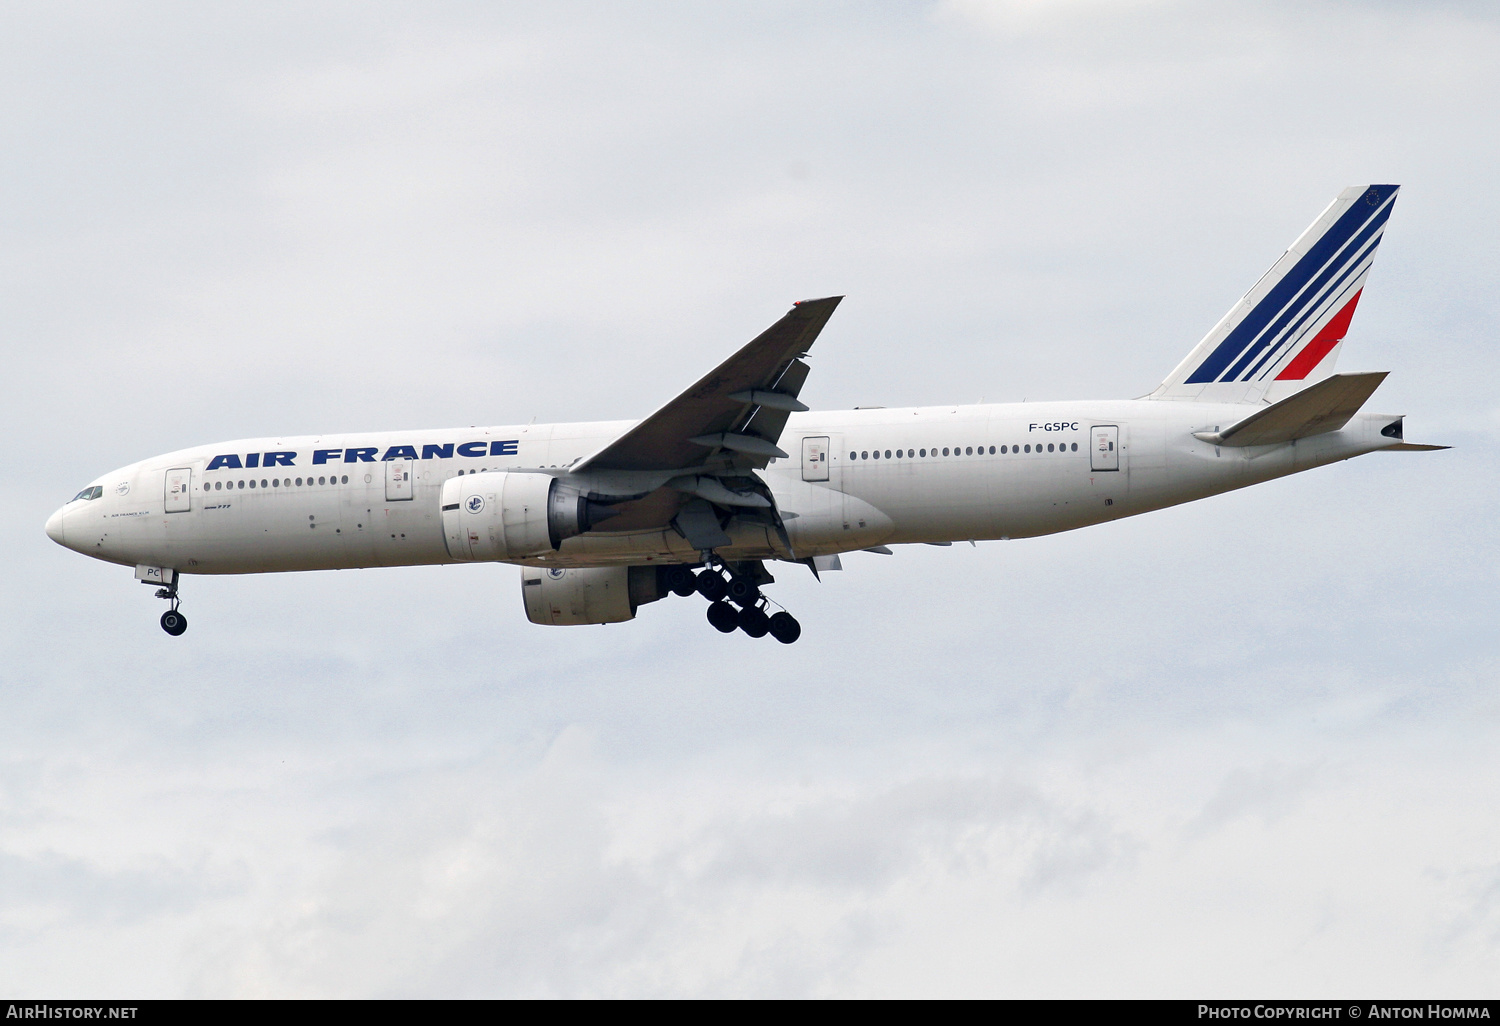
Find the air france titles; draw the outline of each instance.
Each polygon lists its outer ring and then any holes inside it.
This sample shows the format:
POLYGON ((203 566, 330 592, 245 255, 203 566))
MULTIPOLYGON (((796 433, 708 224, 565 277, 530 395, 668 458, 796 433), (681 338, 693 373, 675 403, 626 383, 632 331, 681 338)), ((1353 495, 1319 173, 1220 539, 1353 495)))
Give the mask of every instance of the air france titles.
MULTIPOLYGON (((380 462, 402 460, 419 460, 512 456, 518 453, 519 440, 476 441, 461 443, 423 444, 419 452, 416 445, 393 445, 386 448, 382 456, 380 446, 315 449, 311 455, 311 464, 316 465, 336 463, 380 462)), ((299 453, 294 451, 273 451, 261 453, 215 455, 207 466, 208 471, 223 469, 247 469, 296 466, 299 453)))

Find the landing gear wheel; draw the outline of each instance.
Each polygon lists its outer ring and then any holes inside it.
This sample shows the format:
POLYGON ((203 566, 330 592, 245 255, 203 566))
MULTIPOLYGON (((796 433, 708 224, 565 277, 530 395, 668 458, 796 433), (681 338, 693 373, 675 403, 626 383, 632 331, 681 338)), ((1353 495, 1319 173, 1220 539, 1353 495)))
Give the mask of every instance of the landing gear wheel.
POLYGON ((716 602, 723 598, 727 590, 727 586, 722 576, 714 570, 706 569, 696 575, 695 584, 697 591, 705 598, 711 602, 716 602))
POLYGON ((758 638, 765 636, 769 628, 769 620, 765 613, 756 606, 745 606, 738 613, 738 625, 749 637, 758 638))
POLYGON ((800 637, 801 629, 799 622, 787 612, 782 611, 776 613, 769 618, 768 625, 768 630, 772 637, 784 644, 794 643, 800 637))
POLYGON ((729 603, 715 601, 709 605, 707 611, 707 618, 711 625, 724 634, 730 633, 740 627, 740 615, 729 603))
POLYGON ((696 589, 696 580, 691 570, 684 566, 677 565, 666 569, 665 582, 668 589, 679 597, 686 597, 692 595, 696 589))
POLYGON ((161 616, 160 621, 163 630, 168 634, 175 637, 183 634, 187 628, 187 618, 177 610, 170 610, 161 616))
POLYGON ((743 607, 747 608, 756 604, 761 597, 759 590, 755 584, 747 578, 735 576, 727 584, 727 595, 730 600, 743 607))

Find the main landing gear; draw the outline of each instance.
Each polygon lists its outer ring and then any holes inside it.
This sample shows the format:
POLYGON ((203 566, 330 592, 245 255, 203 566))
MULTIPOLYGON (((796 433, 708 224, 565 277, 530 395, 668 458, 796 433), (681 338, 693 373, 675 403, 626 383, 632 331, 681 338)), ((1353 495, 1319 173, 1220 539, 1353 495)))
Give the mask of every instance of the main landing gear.
POLYGON ((768 634, 783 644, 791 644, 800 638, 801 626, 793 616, 784 610, 771 613, 769 603, 753 579, 741 574, 736 574, 720 563, 718 567, 706 566, 696 572, 688 566, 673 566, 667 570, 665 584, 675 594, 685 597, 696 591, 708 601, 707 619, 714 628, 725 634, 741 630, 751 637, 760 638, 768 634))
POLYGON ((179 611, 178 582, 177 576, 174 572, 171 585, 160 588, 154 593, 157 598, 170 600, 171 608, 161 616, 160 623, 163 630, 169 635, 176 637, 182 635, 186 630, 188 625, 187 618, 179 611))

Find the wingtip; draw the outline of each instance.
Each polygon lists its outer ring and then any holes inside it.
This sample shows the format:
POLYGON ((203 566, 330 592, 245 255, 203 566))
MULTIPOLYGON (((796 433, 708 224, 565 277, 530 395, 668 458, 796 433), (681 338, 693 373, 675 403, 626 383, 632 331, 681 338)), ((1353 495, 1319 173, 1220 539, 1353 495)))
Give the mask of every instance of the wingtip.
POLYGON ((827 303, 836 305, 845 297, 842 295, 803 300, 794 302, 793 307, 800 307, 806 305, 827 303))

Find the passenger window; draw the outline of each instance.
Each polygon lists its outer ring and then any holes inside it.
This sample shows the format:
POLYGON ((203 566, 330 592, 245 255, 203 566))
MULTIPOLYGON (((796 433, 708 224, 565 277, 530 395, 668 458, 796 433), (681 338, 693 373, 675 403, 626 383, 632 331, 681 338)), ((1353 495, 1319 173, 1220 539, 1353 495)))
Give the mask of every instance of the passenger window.
POLYGON ((868 451, 861 451, 861 460, 868 460, 868 451))
POLYGON ((973 451, 972 447, 968 447, 964 450, 966 455, 972 455, 973 451))
POLYGON ((348 479, 347 475, 343 475, 340 482, 342 484, 348 484, 348 479))
POLYGON ((238 483, 238 489, 244 489, 246 483, 241 479, 238 483))
POLYGON ((849 459, 852 461, 857 458, 857 453, 852 451, 851 451, 849 459))
POLYGON ((949 456, 949 450, 946 446, 942 451, 942 456, 949 456))
POLYGON ((1075 452, 1078 450, 1078 446, 1076 442, 1071 444, 1071 450, 1075 452))
POLYGON ((1047 447, 1047 452, 1054 452, 1054 444, 1049 443, 1047 447))
POLYGON ((989 454, 993 455, 996 454, 996 449, 993 445, 989 447, 989 454))
POLYGON ((891 451, 886 449, 885 454, 885 458, 890 460, 891 456, 891 451))
POLYGON ((1024 448, 1026 453, 1030 453, 1031 451, 1031 447, 1028 443, 1024 448))
POLYGON ((318 485, 322 485, 326 483, 325 477, 320 476, 318 479, 318 485))
POLYGON ((919 455, 924 458, 927 456, 927 450, 924 448, 919 450, 919 455))
POLYGON ((1007 454, 1008 450, 1007 445, 1000 445, 1000 454, 1007 454))
POLYGON ((252 478, 249 483, 249 487, 253 489, 257 488, 257 482, 252 478))

